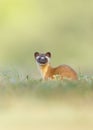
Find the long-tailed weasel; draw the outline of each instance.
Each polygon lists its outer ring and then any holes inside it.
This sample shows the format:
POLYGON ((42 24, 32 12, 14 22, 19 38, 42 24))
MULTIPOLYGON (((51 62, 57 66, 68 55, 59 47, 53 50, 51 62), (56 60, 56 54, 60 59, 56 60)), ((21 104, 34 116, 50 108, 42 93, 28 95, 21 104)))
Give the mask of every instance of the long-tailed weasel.
POLYGON ((65 79, 63 78, 75 80, 78 79, 77 73, 69 66, 67 65, 61 65, 57 67, 53 68, 52 66, 51 68, 50 62, 51 54, 52 53, 48 52, 44 54, 44 53, 35 52, 34 55, 36 61, 39 67, 41 74, 41 75, 43 79, 55 79, 53 78, 57 75, 60 76, 61 79, 65 79))

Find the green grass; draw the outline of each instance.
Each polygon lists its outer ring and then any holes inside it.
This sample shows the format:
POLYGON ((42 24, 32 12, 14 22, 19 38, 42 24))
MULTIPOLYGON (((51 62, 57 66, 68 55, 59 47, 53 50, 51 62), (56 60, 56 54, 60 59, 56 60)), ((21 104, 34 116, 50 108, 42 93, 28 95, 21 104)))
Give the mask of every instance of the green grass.
POLYGON ((69 95, 72 99, 72 96, 75 97, 77 96, 86 97, 91 93, 92 93, 93 87, 93 76, 91 75, 80 74, 78 75, 79 79, 77 81, 63 80, 51 80, 45 81, 41 79, 37 79, 33 78, 33 79, 29 76, 31 75, 23 75, 16 70, 11 71, 11 70, 7 71, 4 71, 0 73, 0 96, 5 97, 11 96, 22 97, 33 97, 43 99, 53 99, 57 98, 60 99, 69 95))

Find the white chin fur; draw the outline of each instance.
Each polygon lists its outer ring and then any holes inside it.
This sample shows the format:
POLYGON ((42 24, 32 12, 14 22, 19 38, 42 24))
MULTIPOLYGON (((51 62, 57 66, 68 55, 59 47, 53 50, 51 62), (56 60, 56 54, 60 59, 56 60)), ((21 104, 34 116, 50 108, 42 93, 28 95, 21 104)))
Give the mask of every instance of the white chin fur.
POLYGON ((48 63, 50 62, 48 62, 44 64, 40 63, 36 61, 37 64, 40 65, 46 65, 48 63))

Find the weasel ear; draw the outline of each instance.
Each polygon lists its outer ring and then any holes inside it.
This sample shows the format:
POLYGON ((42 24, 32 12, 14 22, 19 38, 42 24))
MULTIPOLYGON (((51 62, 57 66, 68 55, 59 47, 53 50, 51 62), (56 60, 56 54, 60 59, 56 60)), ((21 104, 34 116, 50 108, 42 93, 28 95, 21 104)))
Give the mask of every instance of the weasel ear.
POLYGON ((38 55, 39 57, 39 52, 35 52, 34 55, 35 59, 38 55))
POLYGON ((47 52, 46 55, 47 56, 50 58, 51 58, 51 53, 49 52, 47 52))

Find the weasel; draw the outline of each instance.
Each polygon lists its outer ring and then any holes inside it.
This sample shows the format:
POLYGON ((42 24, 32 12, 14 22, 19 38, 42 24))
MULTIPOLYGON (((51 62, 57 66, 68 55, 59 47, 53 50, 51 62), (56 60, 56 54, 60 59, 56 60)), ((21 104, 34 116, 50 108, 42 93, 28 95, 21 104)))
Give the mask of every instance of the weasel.
POLYGON ((77 72, 76 74, 75 70, 73 70, 70 66, 66 65, 61 65, 57 67, 55 67, 55 68, 50 65, 51 52, 50 54, 50 52, 44 53, 35 52, 34 55, 36 62, 38 65, 39 69, 41 73, 42 78, 46 80, 49 79, 53 79, 57 76, 60 76, 61 79, 66 79, 77 80, 78 79, 77 72))

